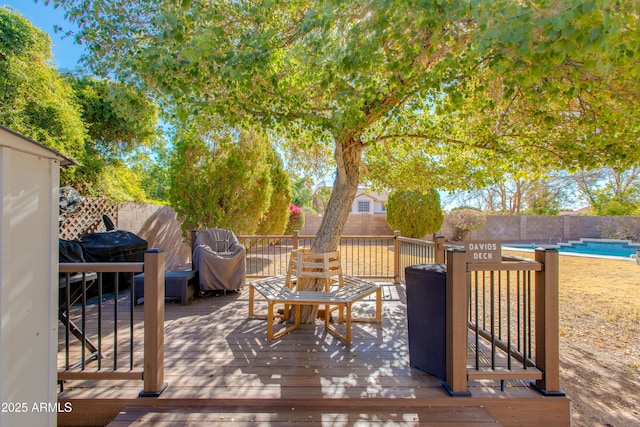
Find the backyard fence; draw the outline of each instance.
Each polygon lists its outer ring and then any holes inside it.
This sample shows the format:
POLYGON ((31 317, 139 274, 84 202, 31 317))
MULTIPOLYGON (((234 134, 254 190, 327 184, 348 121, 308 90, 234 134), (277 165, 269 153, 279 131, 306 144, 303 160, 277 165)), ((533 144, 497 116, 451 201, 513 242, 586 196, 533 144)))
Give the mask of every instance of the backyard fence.
MULTIPOLYGON (((404 279, 404 267, 421 263, 437 262, 444 263, 444 252, 447 247, 442 237, 436 237, 433 241, 405 238, 397 234, 388 236, 342 236, 338 250, 341 255, 343 271, 347 274, 369 279, 390 280, 398 282, 404 279)), ((286 274, 290 250, 313 246, 315 236, 301 235, 296 231, 292 235, 286 236, 276 235, 242 235, 238 236, 239 241, 247 247, 247 278, 261 278, 286 274)))

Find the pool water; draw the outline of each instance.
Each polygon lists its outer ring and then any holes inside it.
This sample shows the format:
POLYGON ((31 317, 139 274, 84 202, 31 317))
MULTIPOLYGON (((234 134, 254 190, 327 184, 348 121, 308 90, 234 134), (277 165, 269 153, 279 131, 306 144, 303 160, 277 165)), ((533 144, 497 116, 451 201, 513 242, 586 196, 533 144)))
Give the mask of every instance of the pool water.
POLYGON ((557 248, 560 253, 571 253, 604 256, 611 256, 627 258, 636 254, 637 249, 640 249, 640 245, 627 240, 584 239, 580 239, 580 241, 571 241, 568 243, 561 243, 551 246, 530 244, 526 245, 516 244, 504 244, 505 248, 508 247, 520 249, 534 249, 541 246, 557 248))

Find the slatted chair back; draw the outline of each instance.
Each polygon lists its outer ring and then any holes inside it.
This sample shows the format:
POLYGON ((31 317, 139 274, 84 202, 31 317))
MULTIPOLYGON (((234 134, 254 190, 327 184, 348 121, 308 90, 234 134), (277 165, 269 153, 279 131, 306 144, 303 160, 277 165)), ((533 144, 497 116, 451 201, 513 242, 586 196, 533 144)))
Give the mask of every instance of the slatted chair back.
POLYGON ((338 251, 323 253, 316 253, 312 252, 308 249, 296 249, 291 252, 289 265, 287 273, 286 282, 287 286, 293 289, 295 279, 297 288, 299 291, 303 282, 310 280, 319 280, 324 282, 324 291, 330 291, 332 285, 336 283, 341 287, 343 283, 343 275, 341 265, 340 255, 338 251))

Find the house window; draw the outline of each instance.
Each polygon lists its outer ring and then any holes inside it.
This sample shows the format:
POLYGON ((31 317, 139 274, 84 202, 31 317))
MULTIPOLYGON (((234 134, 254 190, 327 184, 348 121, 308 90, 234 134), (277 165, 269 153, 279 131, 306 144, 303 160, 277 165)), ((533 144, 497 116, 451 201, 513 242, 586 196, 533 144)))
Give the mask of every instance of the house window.
POLYGON ((361 213, 366 213, 370 212, 370 202, 368 201, 358 201, 358 212, 361 213))

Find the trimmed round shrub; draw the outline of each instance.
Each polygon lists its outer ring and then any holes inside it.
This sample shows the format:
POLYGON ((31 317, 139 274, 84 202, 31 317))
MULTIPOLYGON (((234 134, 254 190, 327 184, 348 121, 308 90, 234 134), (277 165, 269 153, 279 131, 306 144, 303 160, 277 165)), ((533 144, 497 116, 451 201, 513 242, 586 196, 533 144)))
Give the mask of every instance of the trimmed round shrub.
POLYGON ((441 228, 444 218, 440 203, 440 198, 438 192, 434 189, 430 190, 397 190, 391 193, 387 202, 387 221, 393 230, 399 230, 403 236, 415 238, 421 238, 430 233, 436 232, 441 228))

